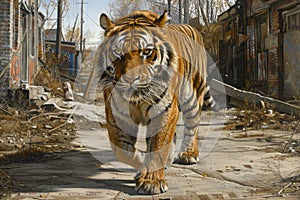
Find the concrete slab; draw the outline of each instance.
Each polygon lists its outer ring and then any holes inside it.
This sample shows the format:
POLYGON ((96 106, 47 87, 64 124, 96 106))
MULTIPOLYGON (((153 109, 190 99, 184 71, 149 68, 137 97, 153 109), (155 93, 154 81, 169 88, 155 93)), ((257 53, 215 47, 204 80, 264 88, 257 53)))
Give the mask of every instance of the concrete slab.
POLYGON ((60 98, 50 98, 49 100, 44 103, 44 104, 40 107, 44 110, 48 112, 51 112, 55 110, 61 111, 63 110, 67 110, 62 108, 64 105, 63 100, 60 98))

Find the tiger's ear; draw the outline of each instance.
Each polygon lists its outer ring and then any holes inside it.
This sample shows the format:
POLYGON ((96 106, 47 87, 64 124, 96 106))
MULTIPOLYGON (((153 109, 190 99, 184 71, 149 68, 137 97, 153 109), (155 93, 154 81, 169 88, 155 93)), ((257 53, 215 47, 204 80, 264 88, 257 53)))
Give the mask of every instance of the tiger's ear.
POLYGON ((114 24, 106 14, 102 13, 99 20, 100 24, 100 25, 104 30, 108 30, 107 29, 114 26, 114 24))
POLYGON ((163 14, 157 19, 156 19, 154 23, 158 26, 161 27, 163 27, 169 20, 170 19, 168 15, 167 10, 165 10, 163 14))

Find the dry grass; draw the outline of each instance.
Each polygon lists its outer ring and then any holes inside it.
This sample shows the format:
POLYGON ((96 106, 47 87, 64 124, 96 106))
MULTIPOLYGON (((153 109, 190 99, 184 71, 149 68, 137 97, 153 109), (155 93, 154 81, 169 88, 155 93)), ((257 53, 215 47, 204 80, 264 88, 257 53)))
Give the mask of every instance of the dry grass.
POLYGON ((295 129, 297 124, 297 120, 294 116, 283 114, 276 112, 272 114, 268 114, 267 110, 246 110, 236 109, 228 114, 230 117, 229 124, 223 127, 224 130, 248 130, 271 129, 277 129, 281 130, 290 131, 295 129))

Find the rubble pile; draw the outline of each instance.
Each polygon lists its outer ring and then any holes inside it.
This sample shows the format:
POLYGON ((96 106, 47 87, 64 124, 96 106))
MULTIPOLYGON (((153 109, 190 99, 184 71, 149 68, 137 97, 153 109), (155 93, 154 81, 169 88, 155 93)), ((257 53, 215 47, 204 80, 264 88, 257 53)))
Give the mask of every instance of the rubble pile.
POLYGON ((294 116, 280 113, 272 110, 251 110, 235 109, 231 109, 227 114, 229 118, 229 123, 223 128, 226 130, 247 130, 270 129, 278 129, 286 131, 290 131, 295 129, 298 123, 298 119, 294 116))
POLYGON ((274 144, 272 149, 264 149, 267 151, 272 151, 284 153, 300 154, 300 142, 299 138, 300 130, 300 122, 298 118, 294 116, 280 113, 272 110, 248 110, 238 109, 234 108, 227 111, 228 123, 222 128, 223 130, 232 131, 229 136, 237 139, 254 138, 258 141, 264 141, 274 144), (278 133, 280 130, 281 134, 278 133), (276 136, 272 134, 276 134, 276 136))
POLYGON ((0 165, 15 162, 26 162, 39 161, 45 154, 60 151, 67 151, 73 148, 71 143, 76 137, 76 129, 75 125, 72 121, 68 120, 69 114, 61 112, 48 113, 41 111, 37 113, 31 110, 27 111, 16 111, 12 113, 8 111, 0 114, 0 165))

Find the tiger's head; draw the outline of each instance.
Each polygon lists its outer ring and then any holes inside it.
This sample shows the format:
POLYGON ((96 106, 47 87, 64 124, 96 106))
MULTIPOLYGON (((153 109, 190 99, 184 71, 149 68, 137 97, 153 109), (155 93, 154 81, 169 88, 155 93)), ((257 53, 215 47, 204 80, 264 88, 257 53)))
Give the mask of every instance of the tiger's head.
POLYGON ((104 70, 101 80, 105 92, 117 92, 121 98, 129 102, 139 102, 143 101, 150 104, 153 104, 161 99, 165 94, 170 85, 171 78, 177 70, 177 56, 173 46, 168 41, 164 33, 164 27, 168 20, 167 11, 160 16, 154 13, 147 11, 137 11, 119 19, 115 22, 112 22, 107 15, 103 14, 100 17, 100 25, 105 31, 105 39, 101 47, 101 54, 100 65, 104 70))

